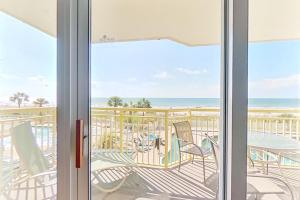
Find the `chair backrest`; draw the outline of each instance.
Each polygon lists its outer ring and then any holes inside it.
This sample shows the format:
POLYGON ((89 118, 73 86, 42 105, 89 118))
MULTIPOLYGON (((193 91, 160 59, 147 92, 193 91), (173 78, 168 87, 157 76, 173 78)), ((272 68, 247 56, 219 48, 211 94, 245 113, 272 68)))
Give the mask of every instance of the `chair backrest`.
POLYGON ((219 146, 217 142, 213 137, 207 135, 205 136, 209 139, 213 153, 213 154, 215 161, 217 169, 219 169, 220 157, 220 150, 219 146))
POLYGON ((177 122, 172 124, 174 125, 177 138, 180 142, 179 141, 180 146, 190 144, 194 144, 192 133, 191 126, 189 122, 187 121, 180 121, 182 122, 177 122))
POLYGON ((36 141, 34 136, 32 132, 32 127, 29 122, 25 122, 10 129, 11 136, 12 138, 12 142, 21 162, 28 171, 30 175, 33 175, 38 174, 44 172, 49 169, 49 162, 44 156, 36 141))

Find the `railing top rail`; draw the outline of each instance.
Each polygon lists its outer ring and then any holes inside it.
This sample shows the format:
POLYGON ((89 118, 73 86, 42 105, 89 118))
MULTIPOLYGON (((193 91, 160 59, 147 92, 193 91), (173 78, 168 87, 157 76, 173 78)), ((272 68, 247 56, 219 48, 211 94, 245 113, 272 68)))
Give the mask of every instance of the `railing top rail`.
POLYGON ((33 120, 38 119, 42 119, 46 118, 53 117, 53 115, 44 115, 42 116, 37 116, 27 117, 23 117, 11 119, 0 119, 0 123, 9 122, 18 121, 33 120))
MULTIPOLYGON (((92 107, 92 111, 126 111, 147 112, 220 112, 220 109, 217 107, 208 107, 188 108, 189 107, 183 108, 137 108, 125 107, 127 108, 121 107, 92 107)), ((27 107, 23 108, 0 108, 0 113, 19 113, 29 112, 50 111, 55 111, 57 107, 27 107)), ((248 109, 249 113, 300 113, 300 108, 250 108, 248 109)))
POLYGON ((17 113, 32 112, 49 111, 55 111, 56 109, 56 107, 24 107, 22 108, 0 108, 0 113, 17 113))
POLYGON ((145 112, 186 112, 190 110, 186 108, 175 108, 177 109, 169 108, 132 108, 114 107, 96 107, 92 108, 92 111, 128 111, 145 112))
MULTIPOLYGON (((215 107, 209 107, 189 108, 132 108, 114 107, 95 107, 91 109, 94 111, 131 111, 150 112, 189 112, 187 111, 196 112, 219 112, 220 110, 219 108, 215 107)), ((248 112, 253 113, 300 113, 300 109, 298 108, 250 108, 249 107, 248 112)))

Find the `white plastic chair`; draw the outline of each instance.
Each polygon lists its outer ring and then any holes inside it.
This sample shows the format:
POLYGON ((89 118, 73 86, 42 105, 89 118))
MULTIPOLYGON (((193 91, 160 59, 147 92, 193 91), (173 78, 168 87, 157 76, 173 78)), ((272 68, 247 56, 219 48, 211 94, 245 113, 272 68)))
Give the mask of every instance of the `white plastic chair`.
MULTIPOLYGON (((254 195, 254 199, 258 199, 259 196, 267 195, 272 194, 284 194, 284 191, 274 183, 271 180, 277 181, 283 183, 287 188, 288 189, 291 196, 291 200, 294 200, 294 194, 289 184, 279 178, 266 175, 259 174, 259 170, 255 169, 250 169, 248 170, 247 171, 247 194, 250 195, 254 195)), ((211 137, 207 135, 206 136, 210 141, 217 168, 217 171, 219 171, 219 161, 220 163, 219 154, 220 156, 219 146, 215 140, 211 137)), ((218 194, 218 188, 219 187, 215 186, 216 190, 216 194, 218 194)), ((218 181, 218 179, 215 175, 214 179, 218 181)), ((218 183, 214 183, 213 185, 218 185, 218 183)), ((217 175, 218 177, 218 172, 217 175)))

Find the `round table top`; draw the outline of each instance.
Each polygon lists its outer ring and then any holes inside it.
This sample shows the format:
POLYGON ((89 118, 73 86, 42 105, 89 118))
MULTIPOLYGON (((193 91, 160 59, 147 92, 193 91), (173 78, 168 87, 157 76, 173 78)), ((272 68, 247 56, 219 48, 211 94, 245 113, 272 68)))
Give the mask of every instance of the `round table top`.
POLYGON ((294 139, 289 138, 281 135, 277 135, 273 133, 249 133, 248 136, 248 145, 251 147, 259 148, 269 150, 275 150, 285 152, 295 151, 299 151, 300 149, 300 142, 294 139))

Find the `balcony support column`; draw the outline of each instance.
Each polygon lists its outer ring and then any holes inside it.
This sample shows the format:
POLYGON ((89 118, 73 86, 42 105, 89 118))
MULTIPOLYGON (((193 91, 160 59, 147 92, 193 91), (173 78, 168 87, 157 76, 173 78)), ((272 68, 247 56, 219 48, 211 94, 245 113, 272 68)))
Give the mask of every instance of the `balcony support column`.
POLYGON ((169 114, 167 110, 165 113, 164 123, 165 129, 165 149, 164 164, 164 168, 167 169, 168 167, 168 160, 169 162, 168 152, 169 140, 168 142, 169 138, 168 129, 169 129, 168 124, 168 114, 169 114))

